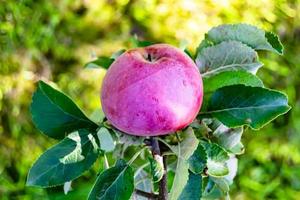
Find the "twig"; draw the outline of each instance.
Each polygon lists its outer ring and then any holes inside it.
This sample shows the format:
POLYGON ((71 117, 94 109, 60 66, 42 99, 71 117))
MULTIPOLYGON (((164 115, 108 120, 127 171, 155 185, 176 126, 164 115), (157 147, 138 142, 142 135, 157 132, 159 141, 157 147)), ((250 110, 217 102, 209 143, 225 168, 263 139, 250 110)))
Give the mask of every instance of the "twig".
POLYGON ((158 195, 153 193, 146 192, 138 189, 135 189, 135 193, 138 195, 145 197, 149 199, 157 200, 158 199, 158 195))

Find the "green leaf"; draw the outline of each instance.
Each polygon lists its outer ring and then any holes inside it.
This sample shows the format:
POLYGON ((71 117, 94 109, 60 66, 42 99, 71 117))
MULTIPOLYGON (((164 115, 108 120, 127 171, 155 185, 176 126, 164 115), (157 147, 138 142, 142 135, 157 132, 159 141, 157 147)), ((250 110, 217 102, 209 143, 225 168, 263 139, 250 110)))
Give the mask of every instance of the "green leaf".
POLYGON ((137 36, 136 35, 132 37, 131 36, 130 40, 132 47, 133 48, 144 47, 149 46, 154 44, 154 42, 144 41, 139 40, 137 36))
POLYGON ((218 128, 213 132, 213 136, 216 138, 216 142, 222 147, 227 150, 231 152, 231 148, 232 149, 241 142, 242 132, 243 134, 243 129, 242 127, 234 128, 229 128, 222 124, 220 124, 218 128))
POLYGON ((263 82, 256 76, 248 72, 243 70, 238 70, 240 71, 227 71, 221 72, 213 76, 209 77, 203 77, 204 93, 206 96, 209 95, 218 89, 227 86, 241 84, 248 86, 257 87, 263 87, 263 82))
POLYGON ((106 170, 100 174, 97 178, 96 182, 93 187, 89 195, 88 200, 126 200, 130 199, 134 189, 134 175, 131 167, 127 165, 125 161, 123 160, 118 160, 115 166, 106 170))
POLYGON ((196 59, 196 63, 203 77, 209 77, 223 71, 236 70, 246 70, 255 73, 262 64, 258 61, 258 57, 256 52, 251 48, 246 45, 236 41, 226 41, 216 45, 205 48, 198 52, 196 59))
POLYGON ((223 195, 223 194, 217 186, 210 177, 206 177, 204 178, 203 179, 203 189, 202 196, 201 200, 213 200, 221 198, 223 195))
MULTIPOLYGON (((221 25, 213 28, 207 33, 205 39, 214 44, 218 44, 224 41, 234 40, 235 41, 239 41, 257 50, 267 50, 281 54, 283 53, 283 48, 280 42, 278 37, 274 34, 269 32, 265 32, 265 31, 254 26, 246 24, 227 24, 221 25)), ((209 42, 204 42, 207 43, 209 42)))
POLYGON ((262 82, 258 77, 246 71, 242 70, 237 70, 239 71, 224 71, 208 77, 203 77, 204 93, 204 97, 203 104, 201 108, 201 111, 206 111, 207 109, 208 104, 212 94, 214 92, 218 89, 227 86, 241 84, 248 86, 259 87, 263 87, 263 83, 262 82))
POLYGON ((162 156, 156 155, 154 155, 154 159, 150 157, 149 157, 151 173, 152 175, 153 182, 159 182, 163 177, 164 173, 164 169, 163 160, 162 156))
MULTIPOLYGON (((137 169, 134 176, 135 188, 146 192, 152 193, 153 189, 152 191, 153 185, 151 179, 150 179, 148 174, 145 170, 141 169, 145 167, 143 166, 141 166, 140 169, 137 169)), ((133 200, 148 200, 148 198, 140 196, 141 195, 134 194, 134 196, 133 200)))
POLYGON ((206 151, 207 157, 207 174, 211 175, 209 176, 219 177, 227 175, 229 172, 229 170, 226 164, 226 162, 229 158, 229 157, 225 150, 218 145, 214 143, 210 143, 202 140, 200 144, 203 145, 203 146, 206 151))
POLYGON ((201 174, 205 168, 207 163, 207 156, 206 152, 204 148, 201 144, 200 145, 199 143, 197 148, 188 160, 189 164, 189 168, 193 173, 197 174, 201 174))
POLYGON ((266 38, 273 48, 276 49, 277 52, 281 54, 283 54, 283 46, 278 36, 275 34, 271 32, 266 32, 265 35, 266 38))
POLYGON ((176 168, 175 175, 170 193, 170 200, 177 200, 182 191, 186 184, 188 179, 188 167, 189 169, 188 159, 193 153, 197 147, 199 142, 197 138, 195 136, 193 132, 192 128, 188 128, 184 133, 185 138, 184 139, 179 145, 175 146, 172 147, 172 151, 177 155, 177 164, 176 168))
POLYGON ((77 131, 70 134, 63 140, 59 143, 46 151, 35 163, 30 170, 28 176, 26 184, 32 186, 39 186, 46 187, 64 184, 64 183, 72 180, 76 178, 91 167, 96 160, 98 156, 98 147, 92 134, 90 134, 87 130, 81 130, 77 131))
POLYGON ((115 148, 115 143, 110 133, 106 128, 102 127, 98 130, 97 134, 98 140, 99 138, 100 145, 100 149, 106 152, 110 152, 114 150, 115 148))
POLYGON ((105 117, 104 112, 103 113, 102 109, 97 109, 90 115, 90 119, 95 123, 99 125, 102 123, 105 117))
POLYGON ((114 61, 114 59, 112 58, 107 57, 103 56, 98 57, 97 59, 87 63, 84 67, 87 68, 99 68, 108 69, 110 66, 114 61))
POLYGON ((115 60, 121 55, 125 52, 126 52, 126 49, 122 49, 112 54, 112 56, 110 58, 115 60))
POLYGON ((207 114, 211 114, 225 125, 229 127, 236 127, 244 125, 247 125, 254 129, 258 129, 262 127, 277 117, 287 112, 291 108, 288 104, 287 96, 280 92, 264 88, 257 87, 253 87, 241 85, 233 85, 224 87, 218 90, 213 94, 209 104, 207 114))
POLYGON ((187 183, 184 188, 178 199, 179 200, 200 200, 200 199, 202 196, 202 176, 198 174, 195 174, 191 172, 189 172, 189 175, 187 183))
POLYGON ((53 88, 44 82, 39 80, 38 87, 33 96, 32 99, 31 109, 32 119, 34 123, 42 132, 50 137, 57 139, 61 139, 65 137, 66 134, 82 128, 92 129, 96 129, 97 125, 85 116, 85 115, 70 98, 61 92, 53 88))

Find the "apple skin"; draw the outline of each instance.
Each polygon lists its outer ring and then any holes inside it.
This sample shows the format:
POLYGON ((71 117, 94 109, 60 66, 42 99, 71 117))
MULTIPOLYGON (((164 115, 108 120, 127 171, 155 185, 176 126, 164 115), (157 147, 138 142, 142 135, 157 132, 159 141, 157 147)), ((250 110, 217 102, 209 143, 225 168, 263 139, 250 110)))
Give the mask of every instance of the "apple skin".
POLYGON ((106 74, 103 81, 101 91, 101 102, 103 111, 109 122, 118 129, 130 135, 143 136, 155 136, 173 133, 187 126, 194 120, 200 109, 202 103, 203 91, 202 79, 199 71, 192 59, 185 54, 182 50, 166 44, 156 44, 147 47, 132 49, 124 53, 113 62, 106 74))

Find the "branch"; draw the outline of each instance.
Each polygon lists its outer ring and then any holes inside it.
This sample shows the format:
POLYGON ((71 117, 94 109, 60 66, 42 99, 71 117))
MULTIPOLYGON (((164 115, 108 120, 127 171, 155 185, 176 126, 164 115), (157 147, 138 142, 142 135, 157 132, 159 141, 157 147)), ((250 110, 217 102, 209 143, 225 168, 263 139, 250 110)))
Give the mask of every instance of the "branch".
POLYGON ((149 193, 141 190, 135 189, 135 193, 138 195, 145 197, 149 199, 157 200, 158 199, 158 195, 153 193, 149 193))
POLYGON ((167 181, 167 168, 166 157, 161 155, 161 152, 158 141, 156 138, 152 137, 150 138, 151 144, 151 150, 153 157, 156 155, 162 156, 162 158, 163 158, 164 174, 162 178, 159 183, 159 200, 167 200, 168 198, 167 181))

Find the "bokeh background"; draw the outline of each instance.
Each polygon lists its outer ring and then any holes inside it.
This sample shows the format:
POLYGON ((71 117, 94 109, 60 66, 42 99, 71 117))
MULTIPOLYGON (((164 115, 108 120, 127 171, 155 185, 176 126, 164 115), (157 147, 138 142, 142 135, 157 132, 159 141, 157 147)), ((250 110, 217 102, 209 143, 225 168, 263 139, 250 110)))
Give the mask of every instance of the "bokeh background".
POLYGON ((178 45, 183 40, 187 41, 190 50, 194 51, 197 46, 211 27, 224 23, 249 23, 279 34, 286 50, 283 57, 269 53, 259 53, 265 65, 258 73, 268 87, 275 88, 287 93, 293 109, 286 115, 279 118, 259 132, 246 131, 242 139, 246 149, 245 154, 239 156, 239 171, 231 190, 232 199, 300 199, 300 52, 300 0, 250 0, 246 1, 234 0, 198 0, 60 0, 0 0, 0 199, 85 199, 97 173, 98 164, 91 170, 73 183, 73 191, 64 197, 62 187, 46 189, 24 187, 28 170, 38 156, 56 141, 46 137, 35 128, 31 120, 29 109, 32 94, 35 89, 35 82, 40 79, 50 80, 56 83, 59 88, 69 95, 89 114, 100 107, 99 91, 105 71, 100 69, 95 70, 83 69, 85 63, 100 55, 109 55, 129 45, 129 38, 135 34, 148 41, 163 42, 178 45))

